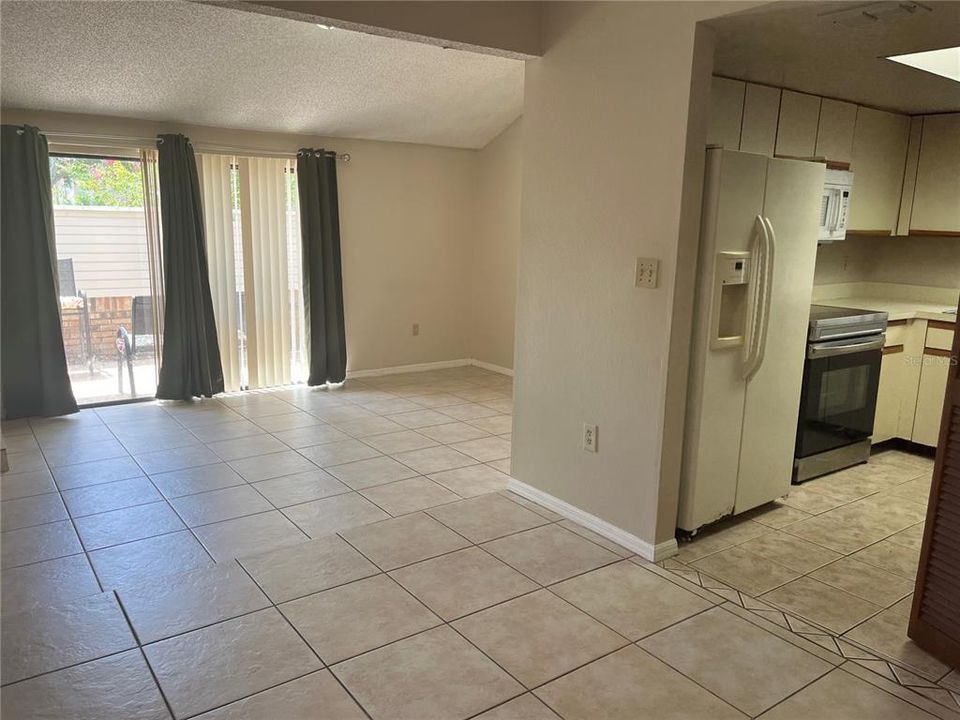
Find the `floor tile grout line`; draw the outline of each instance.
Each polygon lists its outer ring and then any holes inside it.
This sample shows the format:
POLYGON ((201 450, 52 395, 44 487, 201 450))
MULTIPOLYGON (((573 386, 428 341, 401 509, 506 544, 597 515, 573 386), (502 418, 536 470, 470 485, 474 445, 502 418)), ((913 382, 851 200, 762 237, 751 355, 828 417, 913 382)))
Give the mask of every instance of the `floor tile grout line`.
POLYGON ((69 664, 65 666, 35 674, 31 676, 8 682, 4 682, 0 688, 4 689, 56 673, 75 668, 91 663, 118 656, 139 649, 139 645, 135 644, 130 647, 110 652, 100 656, 69 664))
MULTIPOLYGON (((726 547, 722 548, 703 556, 695 558, 687 562, 679 561, 686 566, 709 575, 710 573, 696 566, 695 563, 718 554, 732 549, 736 547, 740 547, 758 538, 768 534, 774 534, 779 532, 783 532, 792 537, 805 542, 808 542, 822 548, 839 554, 841 556, 825 564, 830 564, 844 558, 849 558, 861 551, 879 544, 900 533, 923 522, 922 520, 916 523, 913 523, 905 527, 853 551, 844 553, 827 547, 816 542, 793 534, 789 532, 785 528, 770 528, 768 532, 742 541, 726 547)), ((782 564, 750 550, 746 551, 780 565, 782 564)), ((868 562, 860 560, 873 567, 877 567, 868 562)), ((811 573, 805 573, 803 577, 811 573)), ((884 568, 877 568, 882 570, 884 568)), ((895 575, 897 573, 890 573, 895 575)))
MULTIPOLYGON (((733 589, 746 594, 752 598, 773 605, 782 611, 786 611, 795 612, 788 608, 782 607, 775 601, 771 599, 766 599, 766 595, 793 582, 802 578, 810 578, 859 600, 862 600, 876 606, 875 602, 871 600, 866 600, 842 588, 839 588, 817 578, 812 577, 812 573, 817 570, 841 559, 848 558, 860 551, 884 541, 890 537, 889 536, 871 544, 859 549, 851 553, 844 555, 809 572, 801 574, 776 586, 763 591, 756 596, 732 585, 728 586, 733 589)), ((829 634, 835 637, 841 637, 851 630, 874 618, 881 613, 889 609, 901 601, 906 595, 888 605, 880 606, 878 610, 859 621, 854 625, 840 633, 829 628, 825 628, 829 634)), ((704 558, 699 558, 686 566, 706 575, 721 583, 728 584, 727 580, 718 577, 706 570, 695 565, 695 563, 704 558)), ((745 550, 750 554, 786 568, 795 573, 796 571, 773 560, 749 550, 745 550)), ((798 616, 799 619, 811 622, 816 625, 821 624, 802 616, 798 616)), ((747 540, 740 544, 724 549, 728 550, 733 547, 740 547, 751 540, 747 540)), ((891 572, 880 568, 876 568, 885 572, 891 572)), ((865 564, 875 567, 869 563, 865 564)), ((895 534, 902 531, 898 531, 892 534, 895 534)), ((895 573, 889 573, 895 575, 895 573)))
POLYGON ((177 717, 169 700, 161 685, 154 669, 150 663, 145 653, 142 645, 138 645, 137 649, 143 662, 147 669, 156 687, 158 692, 166 707, 170 717, 173 720, 177 717))
MULTIPOLYGON (((833 638, 836 641, 841 639, 849 643, 875 657, 879 660, 919 675, 924 678, 923 674, 909 667, 906 667, 903 661, 888 656, 855 640, 849 639, 844 635, 853 628, 847 630, 842 634, 820 625, 816 622, 799 616, 795 618, 813 626, 821 628, 823 635, 833 638)), ((780 607, 773 604, 775 610, 787 616, 793 617, 793 611, 780 608, 780 607)), ((786 631, 795 636, 804 637, 803 633, 796 631, 791 628, 785 628, 786 631)), ((865 619, 861 622, 854 626, 854 628, 862 624, 868 621, 884 610, 881 610, 865 619)), ((744 607, 743 609, 752 615, 756 616, 756 612, 749 608, 744 607)), ((939 684, 939 680, 927 680, 937 685, 940 689, 946 689, 939 684)), ((841 665, 852 661, 845 656, 840 655, 843 661, 841 665)), ((898 682, 899 687, 911 688, 898 682)), ((951 673, 949 669, 940 679, 951 673)), ((747 593, 743 593, 755 600, 757 600, 747 593)), ((836 654, 828 650, 831 654, 836 654)), ((668 569, 667 572, 673 572, 668 569)))
POLYGON ((501 708, 518 699, 527 695, 530 695, 534 697, 558 717, 562 719, 562 717, 548 705, 534 695, 532 691, 526 689, 522 684, 520 684, 524 691, 499 702, 491 707, 485 708, 471 715, 467 716, 464 720, 475 720, 484 714, 501 708))
MULTIPOLYGON (((212 562, 216 562, 212 555, 200 539, 186 523, 182 519, 174 506, 173 506, 156 485, 140 463, 135 457, 131 456, 144 473, 144 474, 148 481, 154 489, 160 496, 166 504, 167 506, 181 522, 185 528, 204 551, 211 560, 212 562)), ((162 535, 173 534, 171 533, 161 533, 159 534, 150 536, 147 538, 140 538, 140 540, 148 539, 162 535)), ((89 557, 88 559, 96 574, 96 569, 89 557)), ((167 415, 171 414, 165 410, 164 411, 167 415)), ((182 530, 180 529, 172 532, 179 532, 182 530)), ((137 540, 132 540, 131 542, 137 542, 137 540)), ((99 582, 99 574, 97 574, 98 580, 99 582)), ((119 543, 123 545, 128 543, 119 543)), ((176 421, 176 417, 172 419, 176 421)), ((113 433, 112 428, 110 433, 113 433)), ((115 545, 110 547, 117 547, 115 545)), ((204 467, 202 465, 198 467, 204 467)))
MULTIPOLYGON (((835 665, 792 643, 788 643, 798 650, 818 660, 828 666, 814 678, 796 690, 770 706, 752 715, 746 711, 736 706, 730 701, 720 697, 717 693, 703 685, 664 658, 653 652, 644 648, 639 644, 643 640, 639 640, 634 643, 643 650, 659 660, 663 664, 699 685, 709 692, 749 717, 756 717, 763 714, 803 689, 841 667, 843 663, 835 665)), ((681 621, 674 623, 671 627, 679 625, 691 619, 714 609, 721 609, 735 617, 740 617, 718 606, 714 608, 709 608, 681 621)), ((783 642, 788 642, 774 633, 758 625, 751 623, 759 630, 783 642)), ((645 640, 662 631, 658 631, 643 639, 645 640)), ((739 618, 745 622, 750 622, 742 618, 739 618)))
MULTIPOLYGON (((558 521, 549 521, 545 524, 550 524, 556 522, 560 522, 558 521)), ((475 547, 480 547, 474 543, 470 543, 475 547)), ((591 542, 590 538, 582 538, 584 539, 591 542)), ((598 544, 599 543, 594 543, 596 544, 600 547, 604 547, 603 546, 598 544)), ((624 560, 623 558, 619 558, 618 560, 624 560)), ((468 542, 470 542, 469 539, 468 542)))
MULTIPOLYGON (((875 675, 908 691, 913 695, 918 695, 926 700, 934 703, 943 707, 947 706, 932 699, 910 686, 905 685, 899 682, 894 682, 870 669, 856 663, 851 659, 847 659, 844 663, 836 668, 864 682, 869 682, 858 676, 849 670, 846 666, 852 664, 856 664, 863 669, 875 675)), ((868 684, 918 708, 924 712, 928 711, 920 705, 896 694, 885 687, 880 687, 872 682, 868 684)), ((956 708, 947 708, 956 713, 956 708)))
POLYGON ((633 643, 632 645, 648 655, 659 663, 673 671, 678 673, 688 680, 702 689, 717 699, 723 704, 748 717, 756 717, 750 715, 736 706, 730 701, 722 697, 713 690, 707 687, 696 679, 680 671, 669 664, 657 655, 643 648, 637 643, 633 643))
MULTIPOLYGON (((247 568, 237 560, 238 563, 243 571, 266 598, 273 608, 296 634, 304 644, 314 655, 321 664, 323 670, 327 671, 368 718, 372 720, 372 716, 370 714, 336 674, 331 671, 330 667, 307 640, 300 631, 260 585, 247 568)), ((342 587, 351 583, 346 583, 337 587, 342 587)), ((363 579, 352 581, 353 582, 358 582, 363 579)))
POLYGON ((756 610, 735 604, 728 600, 714 607, 719 607, 765 631, 770 632, 775 635, 780 636, 764 627, 759 620, 765 620, 778 627, 793 638, 791 641, 781 637, 781 639, 793 645, 799 649, 815 657, 819 657, 809 649, 798 642, 801 640, 814 645, 822 651, 834 656, 842 662, 848 659, 841 655, 820 646, 806 638, 802 634, 787 627, 786 628, 758 614, 756 610), (727 608, 727 605, 740 608, 750 615, 752 619, 743 617, 727 608))
MULTIPOLYGON (((105 592, 104 584, 96 570, 91 559, 90 554, 73 518, 70 516, 68 511, 69 520, 78 544, 89 568, 101 592, 105 592)), ((61 503, 66 507, 66 503, 59 485, 54 476, 54 483, 57 488, 61 503)), ((41 449, 41 455, 46 463, 47 461, 46 456, 41 449)), ((47 462, 47 470, 53 475, 52 469, 47 462)), ((49 559, 59 559, 57 558, 46 558, 49 559)), ((109 432, 113 435, 112 431, 109 432)))
MULTIPOLYGON (((347 540, 341 536, 342 539, 362 556, 377 567, 380 568, 382 573, 385 574, 404 591, 416 598, 423 605, 429 610, 441 621, 441 625, 434 626, 434 627, 409 636, 410 637, 424 633, 442 626, 446 627, 453 631, 471 646, 479 652, 508 676, 513 679, 522 687, 526 687, 523 683, 499 663, 487 654, 483 649, 479 647, 463 634, 449 622, 440 616, 422 601, 405 588, 395 579, 389 573, 402 568, 395 568, 389 571, 384 570, 370 558, 366 556, 363 552, 354 546, 347 540)), ((403 639, 393 641, 377 648, 360 653, 353 657, 358 657, 369 652, 373 652, 377 650, 408 638, 401 638, 403 639)), ((513 597, 495 604, 489 607, 495 607, 498 605, 507 603, 517 598, 513 597)), ((353 658, 348 658, 333 664, 330 668, 333 675, 333 667, 343 662, 346 662, 353 658)), ((478 547, 465 538, 472 547, 478 547)), ((432 559, 434 558, 426 558, 418 562, 432 559)), ((542 590, 544 588, 534 581, 542 590)), ((457 551, 452 551, 444 554, 450 554, 457 551)), ((467 548, 458 548, 459 551, 467 548)), ((540 590, 535 590, 530 593, 537 592, 540 590)), ((463 618, 458 618, 455 622, 463 618)), ((485 608, 482 611, 490 608, 485 608)), ((416 563, 409 563, 411 565, 416 563)))
MULTIPOLYGON (((766 532, 732 544, 687 561, 678 561, 690 566, 695 563, 718 554, 743 545, 767 534, 784 533, 789 536, 839 554, 843 557, 848 557, 862 550, 877 544, 919 523, 912 523, 905 528, 896 531, 852 552, 847 553, 839 551, 816 542, 794 534, 787 530, 793 523, 777 528, 765 526, 766 532)), ((689 544, 695 544, 699 538, 695 538, 689 544)))
POLYGON ((251 698, 278 688, 290 683, 298 681, 315 674, 329 672, 326 667, 320 667, 262 689, 255 692, 216 706, 178 717, 172 714, 173 720, 192 720, 200 717, 207 713, 222 709, 236 703, 247 700, 251 698))
MULTIPOLYGON (((538 581, 522 572, 505 561, 495 556, 479 544, 473 543, 467 538, 463 538, 472 543, 471 546, 485 552, 496 560, 502 563, 530 581, 537 587, 534 589, 506 599, 485 607, 475 610, 449 621, 441 617, 443 624, 448 626, 462 637, 469 643, 486 656, 488 654, 477 646, 457 628, 453 626, 453 623, 458 622, 464 619, 481 613, 501 605, 504 605, 517 599, 543 591, 547 591, 552 595, 571 607, 575 610, 582 613, 609 630, 625 641, 625 644, 619 647, 618 650, 640 641, 633 641, 623 635, 602 621, 595 617, 587 611, 575 605, 569 601, 553 592, 551 588, 556 585, 573 579, 621 562, 629 562, 629 560, 625 558, 618 558, 614 561, 597 567, 592 568, 583 572, 558 581, 549 585, 543 585, 538 581)), ((388 570, 381 570, 382 573, 389 575, 397 570, 399 570, 419 563, 426 562, 448 555, 465 550, 470 548, 461 548, 436 556, 417 561, 413 563, 388 570)), ((491 657, 487 656, 487 657, 505 672, 516 680, 521 686, 526 687, 518 678, 516 678, 491 657)), ((400 638, 402 639, 395 640, 380 647, 382 648, 406 638, 400 638)), ((694 614, 695 615, 705 612, 715 606, 711 606, 710 608, 705 608, 704 610, 694 614)), ((334 665, 338 664, 352 658, 351 657, 334 663, 334 665)), ((369 650, 354 656, 357 657, 368 652, 372 652, 374 650, 369 650)), ((554 524, 560 521, 553 521, 552 522, 548 522, 545 524, 554 524)), ((521 532, 526 532, 526 530, 522 530, 512 534, 518 534, 521 532)), ((355 548, 361 555, 364 555, 359 549, 355 548)), ((392 579, 403 587, 396 579, 391 577, 392 579)), ((407 637, 411 637, 421 633, 415 633, 407 637)), ((689 617, 677 622, 682 622, 690 618, 689 617)), ((370 558, 366 558, 371 562, 374 563, 370 558)), ((402 588, 411 594, 411 591, 402 588)), ((452 528, 448 528, 455 532, 457 532, 452 528)), ((532 692, 532 688, 527 690, 532 692)), ((590 541, 586 538, 582 538, 585 540, 590 541)), ((638 566, 638 569, 643 569, 638 566)), ((544 527, 543 525, 537 527, 544 527)), ((431 611, 433 610, 427 606, 431 611)), ((420 632, 427 632, 425 630, 420 632)), ((423 601, 419 601, 423 604, 423 601)), ((433 611, 435 615, 437 613, 433 611)))
MULTIPOLYGON (((817 682, 833 672, 843 671, 850 675, 857 677, 844 669, 844 665, 851 661, 845 659, 844 663, 834 667, 829 671, 819 676, 794 692, 783 698, 767 709, 763 712, 769 712, 778 706, 786 702, 791 698, 806 689, 811 685, 817 682)), ((890 693, 884 690, 884 692, 894 697, 899 697, 893 693, 890 693)), ((881 687, 876 689, 883 690, 881 687)))

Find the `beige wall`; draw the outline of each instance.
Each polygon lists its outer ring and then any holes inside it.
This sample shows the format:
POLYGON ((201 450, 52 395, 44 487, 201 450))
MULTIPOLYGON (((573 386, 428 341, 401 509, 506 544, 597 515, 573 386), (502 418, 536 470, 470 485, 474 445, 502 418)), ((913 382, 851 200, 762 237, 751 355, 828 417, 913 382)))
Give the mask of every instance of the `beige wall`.
POLYGON ((858 282, 876 282, 948 288, 960 287, 960 239, 948 237, 852 237, 840 242, 818 247, 815 285, 858 282))
POLYGON ((709 47, 694 58, 696 20, 742 8, 742 3, 555 3, 544 14, 544 58, 527 63, 523 127, 522 235, 519 265, 513 475, 522 481, 580 508, 652 544, 672 539, 675 527, 684 380, 668 383, 668 375, 684 376, 689 348, 689 311, 706 131, 705 98, 711 67, 709 47), (633 287, 637 257, 661 258, 660 288, 652 290, 633 287), (597 455, 581 450, 582 423, 599 424, 597 455), (693 122, 689 122, 692 80, 696 86, 693 122))
POLYGON ((517 120, 479 152, 476 235, 470 256, 471 278, 471 354, 473 358, 505 368, 513 368, 517 267, 517 253, 520 239, 521 181, 521 120, 517 120))
POLYGON ((517 240, 507 217, 519 201, 508 197, 507 187, 519 192, 514 158, 518 157, 517 131, 512 129, 482 152, 420 145, 242 131, 115 118, 4 110, 1 117, 4 123, 32 123, 49 132, 96 133, 150 138, 161 132, 184 132, 199 149, 206 145, 230 145, 276 152, 294 152, 302 146, 326 146, 352 155, 352 162, 338 165, 349 370, 353 371, 470 358, 474 352, 499 364, 512 367, 513 310, 507 296, 515 284, 515 262, 509 246, 517 240), (496 298, 477 296, 483 310, 475 321, 472 270, 476 264, 485 288, 499 288, 496 298), (484 228, 485 241, 497 250, 496 256, 476 252, 477 228, 484 228), (472 336, 475 323, 494 346, 488 353, 472 336), (498 214, 489 222, 478 214, 487 209, 498 214), (413 337, 412 324, 420 323, 420 336, 413 337))

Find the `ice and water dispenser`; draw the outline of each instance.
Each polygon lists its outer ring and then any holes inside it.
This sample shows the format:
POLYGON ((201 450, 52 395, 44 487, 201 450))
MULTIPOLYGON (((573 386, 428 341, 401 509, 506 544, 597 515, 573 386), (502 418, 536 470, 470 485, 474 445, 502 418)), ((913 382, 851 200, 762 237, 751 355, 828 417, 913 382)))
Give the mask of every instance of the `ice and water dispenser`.
POLYGON ((749 252, 718 252, 715 265, 712 332, 711 337, 711 348, 716 349, 741 345, 744 341, 748 301, 748 292, 751 269, 751 256, 749 252))

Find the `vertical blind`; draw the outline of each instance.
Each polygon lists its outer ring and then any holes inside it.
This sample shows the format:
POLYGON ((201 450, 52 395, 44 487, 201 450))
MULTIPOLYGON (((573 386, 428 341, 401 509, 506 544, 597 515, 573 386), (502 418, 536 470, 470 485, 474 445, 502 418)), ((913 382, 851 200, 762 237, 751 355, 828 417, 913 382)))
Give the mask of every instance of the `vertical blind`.
POLYGON ((140 150, 140 157, 143 188, 145 229, 147 244, 148 266, 152 296, 151 310, 153 325, 154 349, 155 364, 159 369, 161 361, 164 313, 162 243, 160 224, 159 197, 158 154, 156 148, 145 148, 140 150))
POLYGON ((211 290, 226 391, 237 391, 246 383, 243 377, 240 347, 241 332, 241 315, 238 291, 237 254, 235 250, 235 233, 233 187, 233 158, 225 155, 198 154, 198 165, 202 194, 211 290))
POLYGON ((225 155, 201 154, 200 166, 212 291, 222 353, 226 389, 259 388, 302 381, 304 377, 303 337, 303 310, 301 288, 298 200, 294 162, 283 158, 239 157, 225 155))

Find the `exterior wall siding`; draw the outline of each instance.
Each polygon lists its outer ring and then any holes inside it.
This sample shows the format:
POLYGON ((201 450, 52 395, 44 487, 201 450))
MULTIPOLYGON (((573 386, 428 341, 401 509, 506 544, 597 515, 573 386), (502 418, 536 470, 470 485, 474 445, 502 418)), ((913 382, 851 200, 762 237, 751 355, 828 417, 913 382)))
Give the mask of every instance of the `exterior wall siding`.
POLYGON ((128 297, 150 295, 149 272, 144 215, 143 208, 86 207, 82 206, 55 206, 54 215, 58 259, 72 258, 77 291, 85 292, 89 298, 107 297, 128 297))

